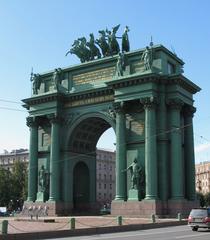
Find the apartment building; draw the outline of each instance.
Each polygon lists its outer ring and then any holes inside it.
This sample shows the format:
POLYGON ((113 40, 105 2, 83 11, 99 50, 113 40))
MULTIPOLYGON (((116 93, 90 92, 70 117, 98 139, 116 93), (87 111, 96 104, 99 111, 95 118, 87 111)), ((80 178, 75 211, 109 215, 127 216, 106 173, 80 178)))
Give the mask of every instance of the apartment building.
POLYGON ((209 192, 210 192, 210 162, 203 162, 199 164, 196 164, 195 167, 195 174, 196 174, 195 178, 196 188, 196 192, 199 192, 205 194, 209 192))

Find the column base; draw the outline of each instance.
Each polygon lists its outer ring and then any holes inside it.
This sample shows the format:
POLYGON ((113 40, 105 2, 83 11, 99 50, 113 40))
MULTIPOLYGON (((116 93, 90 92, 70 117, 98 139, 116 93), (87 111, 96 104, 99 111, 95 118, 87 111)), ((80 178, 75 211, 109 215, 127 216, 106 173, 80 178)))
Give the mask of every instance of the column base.
POLYGON ((125 198, 122 196, 116 196, 114 200, 115 201, 125 201, 125 198))

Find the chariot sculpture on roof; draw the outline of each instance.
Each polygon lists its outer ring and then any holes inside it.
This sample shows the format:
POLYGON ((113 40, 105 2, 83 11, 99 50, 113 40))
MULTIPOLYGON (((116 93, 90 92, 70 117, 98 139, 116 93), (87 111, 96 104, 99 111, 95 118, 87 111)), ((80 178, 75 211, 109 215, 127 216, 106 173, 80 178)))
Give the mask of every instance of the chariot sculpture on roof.
POLYGON ((77 38, 79 39, 75 40, 70 49, 66 54, 66 56, 70 53, 75 55, 79 58, 82 63, 103 57, 112 56, 117 54, 120 53, 120 46, 117 39, 121 39, 122 43, 121 44, 121 50, 122 52, 126 52, 130 51, 130 45, 128 35, 129 30, 128 26, 126 26, 124 32, 121 37, 117 36, 116 35, 117 31, 119 30, 120 24, 118 25, 113 27, 111 31, 106 28, 106 30, 99 30, 99 38, 97 39, 94 38, 94 34, 90 32, 90 38, 88 42, 85 37, 77 38))

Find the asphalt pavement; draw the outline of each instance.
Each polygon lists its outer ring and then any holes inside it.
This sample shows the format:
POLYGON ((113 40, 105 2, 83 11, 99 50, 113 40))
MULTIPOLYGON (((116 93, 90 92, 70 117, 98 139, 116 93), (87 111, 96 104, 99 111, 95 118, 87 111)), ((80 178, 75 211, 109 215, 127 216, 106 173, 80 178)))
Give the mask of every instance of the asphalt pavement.
MULTIPOLYGON (((209 240, 210 238, 210 230, 199 229, 198 232, 193 232, 188 226, 184 225, 185 226, 181 226, 162 228, 146 230, 134 231, 116 233, 108 234, 103 234, 88 236, 82 236, 74 237, 60 238, 58 239, 60 240, 113 240, 119 240, 117 239, 124 240, 179 240, 183 239, 188 240, 209 240)), ((59 238, 54 238, 54 240, 57 239, 59 238)), ((48 239, 44 239, 42 240, 46 240, 48 239)))

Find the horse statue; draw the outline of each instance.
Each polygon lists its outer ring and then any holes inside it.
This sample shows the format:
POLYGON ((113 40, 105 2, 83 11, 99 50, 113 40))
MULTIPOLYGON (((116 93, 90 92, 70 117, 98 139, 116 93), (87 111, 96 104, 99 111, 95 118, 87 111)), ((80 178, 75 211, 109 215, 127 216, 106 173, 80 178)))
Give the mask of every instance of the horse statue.
POLYGON ((72 48, 66 53, 66 57, 69 53, 74 54, 79 58, 82 63, 83 63, 90 60, 90 51, 86 46, 86 44, 87 42, 85 37, 81 37, 83 38, 79 38, 73 42, 75 43, 72 44, 72 48))
POLYGON ((95 57, 100 58, 101 58, 101 54, 99 50, 95 44, 95 41, 93 33, 90 34, 90 39, 88 43, 87 41, 86 45, 89 47, 90 51, 90 60, 94 60, 95 57))
POLYGON ((118 43, 117 40, 116 33, 120 26, 120 24, 112 28, 112 31, 108 31, 108 29, 106 29, 106 33, 108 34, 107 36, 108 38, 109 50, 112 56, 113 55, 118 54, 120 52, 120 48, 118 43))
POLYGON ((95 42, 99 47, 100 47, 103 55, 103 57, 109 56, 110 54, 109 50, 109 46, 106 40, 106 34, 104 30, 99 30, 101 31, 98 31, 100 35, 98 40, 97 38, 95 42))

